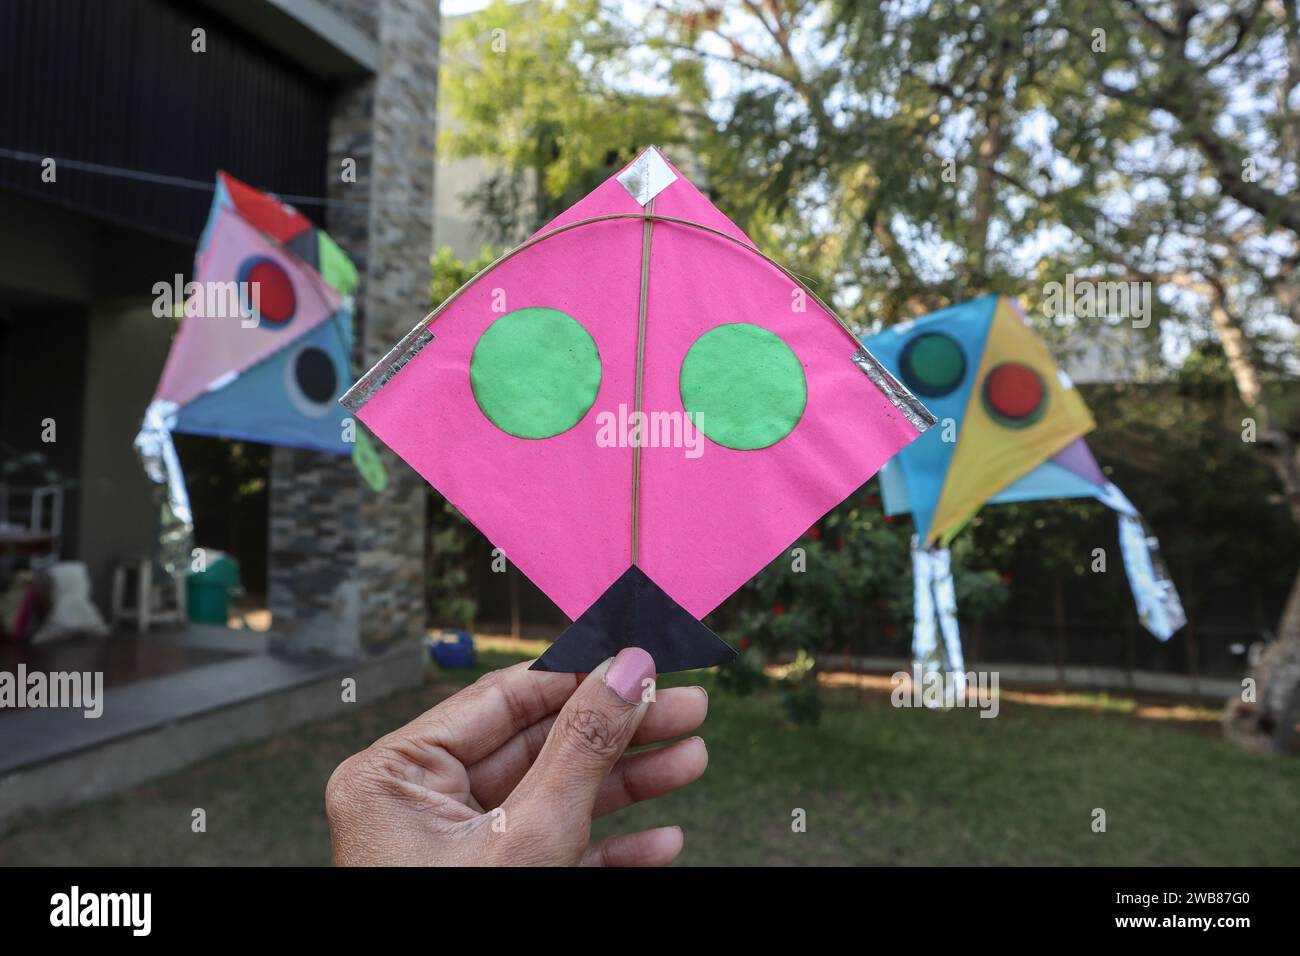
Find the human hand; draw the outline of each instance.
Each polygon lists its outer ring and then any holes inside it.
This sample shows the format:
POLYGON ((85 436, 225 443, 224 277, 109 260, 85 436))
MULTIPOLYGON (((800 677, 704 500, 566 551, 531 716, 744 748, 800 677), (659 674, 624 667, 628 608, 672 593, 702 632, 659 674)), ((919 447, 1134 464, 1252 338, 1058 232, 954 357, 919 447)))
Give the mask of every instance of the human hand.
POLYGON ((611 837, 589 846, 591 819, 683 787, 698 778, 708 765, 704 740, 696 736, 655 750, 624 755, 627 746, 660 742, 696 730, 707 714, 707 694, 701 686, 655 690, 653 658, 641 648, 627 648, 586 676, 528 670, 529 661, 493 672, 342 763, 332 774, 325 793, 335 863, 339 865, 668 865, 679 855, 684 837, 679 827, 663 827, 611 837))

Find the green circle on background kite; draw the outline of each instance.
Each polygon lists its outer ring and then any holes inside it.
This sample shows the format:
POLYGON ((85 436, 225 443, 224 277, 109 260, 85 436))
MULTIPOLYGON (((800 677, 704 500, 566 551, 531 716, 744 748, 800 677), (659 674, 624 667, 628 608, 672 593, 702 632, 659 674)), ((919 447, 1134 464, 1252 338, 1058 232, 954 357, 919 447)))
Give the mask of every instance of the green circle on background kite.
POLYGON ((965 377, 966 363, 965 356, 959 344, 948 335, 936 332, 926 332, 915 337, 906 344, 900 354, 899 364, 902 378, 912 391, 925 397, 936 398, 942 397, 956 390, 965 377))
POLYGON ((580 422, 596 399, 601 379, 601 360, 593 339, 582 325, 565 313, 555 309, 536 307, 520 309, 503 315, 484 331, 474 348, 470 364, 471 385, 476 402, 485 416, 502 431, 520 438, 545 439, 563 433, 580 422))
POLYGON ((717 326, 699 337, 685 355, 680 371, 680 394, 684 409, 691 414, 700 430, 715 443, 736 450, 764 449, 788 435, 800 420, 807 402, 807 382, 799 359, 779 335, 750 323, 734 323, 717 326))

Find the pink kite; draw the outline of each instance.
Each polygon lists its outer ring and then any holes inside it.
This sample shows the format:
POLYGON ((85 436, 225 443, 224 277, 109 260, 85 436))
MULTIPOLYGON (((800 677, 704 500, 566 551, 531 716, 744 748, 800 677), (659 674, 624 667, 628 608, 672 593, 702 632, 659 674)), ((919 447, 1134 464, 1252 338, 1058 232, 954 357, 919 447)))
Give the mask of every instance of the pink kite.
POLYGON ((765 255, 653 147, 619 173, 462 287, 419 324, 341 399, 364 423, 449 500, 575 621, 534 667, 582 673, 629 644, 649 650, 660 673, 724 663, 735 653, 699 621, 935 421, 928 411, 861 346, 848 327, 793 276, 765 255))

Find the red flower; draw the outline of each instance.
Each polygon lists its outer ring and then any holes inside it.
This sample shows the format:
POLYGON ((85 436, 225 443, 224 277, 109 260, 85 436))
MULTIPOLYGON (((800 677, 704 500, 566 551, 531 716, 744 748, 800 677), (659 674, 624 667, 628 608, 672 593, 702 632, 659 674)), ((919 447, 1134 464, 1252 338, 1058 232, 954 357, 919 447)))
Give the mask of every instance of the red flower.
POLYGON ((1010 572, 1004 571, 1000 573, 1000 580, 1004 585, 1009 586, 1012 584, 1013 578, 1010 572))
POLYGON ((771 611, 772 615, 776 617, 782 616, 785 612, 785 606, 778 604, 772 606, 771 611))
POLYGON ((879 495, 868 495, 864 497, 864 504, 871 506, 878 506, 881 504, 882 500, 879 495))
POLYGON ((896 521, 896 516, 890 515, 883 515, 882 517, 884 522, 892 525, 896 521))
POLYGON ((820 529, 814 526, 808 530, 807 535, 813 540, 820 540, 821 536, 820 529))
POLYGON ((738 644, 741 649, 747 649, 751 643, 751 639, 748 637, 743 637, 738 640, 738 644))

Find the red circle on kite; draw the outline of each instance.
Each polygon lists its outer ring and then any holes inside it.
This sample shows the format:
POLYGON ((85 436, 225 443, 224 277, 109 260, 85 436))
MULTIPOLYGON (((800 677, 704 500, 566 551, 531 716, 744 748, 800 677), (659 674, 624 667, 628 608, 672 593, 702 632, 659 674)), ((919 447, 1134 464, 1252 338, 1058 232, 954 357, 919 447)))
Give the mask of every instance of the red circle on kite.
POLYGON ((986 407, 993 416, 1011 425, 1026 425, 1037 419, 1044 407, 1046 399, 1046 391, 1043 379, 1031 368, 1024 364, 1012 362, 997 366, 989 373, 984 382, 983 395, 986 407))
POLYGON ((240 278, 251 288, 255 286, 257 290, 257 299, 261 319, 272 326, 281 326, 290 321, 296 311, 296 294, 290 277, 280 264, 269 258, 258 258, 245 264, 240 278))

